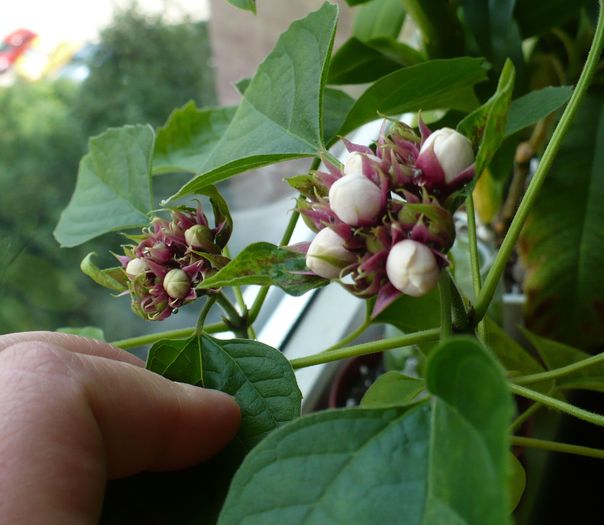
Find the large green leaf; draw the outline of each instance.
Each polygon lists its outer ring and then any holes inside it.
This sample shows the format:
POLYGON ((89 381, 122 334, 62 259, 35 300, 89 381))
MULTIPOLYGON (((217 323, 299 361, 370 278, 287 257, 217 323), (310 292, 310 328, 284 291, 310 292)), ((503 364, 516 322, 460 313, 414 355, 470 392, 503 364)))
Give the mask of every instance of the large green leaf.
POLYGON ((238 436, 249 449, 271 431, 286 421, 293 419, 299 415, 301 398, 290 364, 280 352, 259 342, 244 340, 218 340, 207 335, 186 340, 165 340, 154 344, 149 353, 147 368, 173 380, 220 390, 234 396, 242 410, 242 422, 238 436))
POLYGON ((191 101, 181 108, 175 110, 170 116, 164 127, 158 129, 153 158, 153 174, 176 172, 185 172, 196 173, 219 141, 230 123, 236 111, 236 107, 201 109, 196 108, 195 103, 191 101))
MULTIPOLYGON (((590 355, 572 347, 537 335, 527 330, 523 330, 524 334, 537 351, 549 369, 553 369, 560 368, 581 361, 590 357, 590 355)), ((567 389, 580 389, 604 392, 604 363, 599 363, 566 375, 555 380, 557 387, 567 389)))
POLYGON ((282 34, 273 50, 259 67, 228 127, 197 170, 199 175, 183 186, 174 198, 189 195, 206 186, 253 168, 279 161, 318 154, 323 147, 322 140, 323 127, 322 120, 323 90, 335 29, 338 7, 326 2, 319 10, 293 23, 287 31, 282 34))
POLYGON ((217 288, 226 286, 259 285, 276 285, 290 295, 299 296, 315 288, 325 285, 329 281, 308 272, 305 261, 305 256, 299 253, 264 242, 250 244, 232 261, 213 276, 201 282, 199 288, 217 288))
POLYGON ((427 380, 434 398, 410 409, 359 408, 322 412, 301 418, 274 432, 248 455, 233 481, 219 520, 220 525, 357 523, 370 524, 396 523, 415 524, 469 524, 491 525, 507 523, 507 427, 511 413, 511 401, 501 369, 486 350, 470 339, 459 339, 448 343, 436 350, 429 364, 427 380))
POLYGON ((503 141, 505 132, 508 113, 514 85, 515 73, 513 63, 508 60, 502 70, 495 94, 484 104, 459 123, 458 130, 470 139, 478 151, 475 163, 475 170, 478 175, 486 168, 503 141))
POLYGON ((528 328, 537 333, 586 350, 591 350, 604 345, 604 280, 601 275, 604 263, 604 179, 601 175, 604 171, 604 99, 595 95, 589 95, 584 100, 567 135, 562 144, 555 162, 528 218, 519 245, 522 258, 528 272, 525 282, 527 296, 526 319, 528 328))
MULTIPOLYGON (((324 144, 329 145, 335 142, 337 133, 354 103, 354 99, 346 93, 338 89, 327 87, 324 89, 323 106, 323 124, 324 144)), ((240 94, 244 94, 251 81, 249 78, 244 78, 236 82, 235 86, 240 94)))
POLYGON ((339 133, 343 135, 366 123, 378 118, 379 114, 396 115, 406 112, 436 109, 456 109, 468 112, 477 106, 477 100, 472 90, 473 85, 486 79, 486 72, 483 59, 465 57, 445 60, 433 60, 398 70, 378 80, 367 89, 356 102, 347 117, 339 133))
POLYGON ((352 32, 353 36, 362 41, 367 41, 376 38, 383 37, 396 39, 400 33, 405 17, 405 12, 401 0, 373 0, 360 7, 357 11, 354 19, 352 32))
POLYGON ((572 94, 572 87, 568 86, 555 87, 549 86, 540 90, 534 91, 512 101, 510 105, 505 132, 505 136, 508 137, 521 130, 541 120, 566 103, 572 94))
POLYGON ((331 84, 355 84, 372 82, 405 66, 416 65, 424 60, 423 55, 414 49, 391 38, 379 37, 366 41, 362 41, 358 38, 352 37, 340 47, 332 59, 329 74, 327 81, 331 84))
POLYGON ((89 151, 81 160, 75 189, 70 201, 62 214, 54 232, 55 239, 64 247, 72 247, 111 231, 144 225, 148 222, 146 213, 152 209, 152 197, 150 177, 151 154, 154 140, 153 130, 149 126, 137 125, 111 129, 89 140, 89 151))
POLYGON ((147 473, 123 480, 116 480, 109 484, 101 523, 121 524, 142 523, 153 523, 161 525, 214 525, 231 478, 246 452, 253 447, 268 433, 286 421, 296 418, 300 412, 301 397, 290 365, 280 352, 261 343, 245 340, 220 341, 204 335, 199 338, 177 341, 161 341, 155 344, 150 351, 147 367, 174 380, 196 384, 226 392, 234 396, 242 411, 242 422, 236 440, 215 458, 195 468, 171 473, 147 473))

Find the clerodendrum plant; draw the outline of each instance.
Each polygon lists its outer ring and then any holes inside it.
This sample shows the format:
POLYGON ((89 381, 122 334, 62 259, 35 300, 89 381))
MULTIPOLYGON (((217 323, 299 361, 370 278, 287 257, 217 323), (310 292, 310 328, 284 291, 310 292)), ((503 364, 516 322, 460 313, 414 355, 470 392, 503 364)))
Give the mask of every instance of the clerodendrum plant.
MULTIPOLYGON (((460 0, 455 11, 449 1, 375 0, 362 2, 352 38, 331 56, 338 10, 331 2, 291 25, 250 81, 240 83, 240 106, 200 110, 189 104, 174 111, 165 126, 156 131, 143 125, 112 129, 90 140, 89 153, 82 159, 76 189, 54 233, 63 246, 73 246, 107 232, 142 226, 117 257, 121 265, 101 271, 88 255, 81 269, 100 284, 131 298, 134 313, 156 322, 200 304, 197 327, 115 342, 124 349, 152 342, 147 367, 170 378, 231 393, 242 407, 243 421, 236 441, 212 461, 186 473, 151 475, 110 486, 105 511, 107 521, 242 524, 350 523, 505 524, 522 491, 524 472, 509 447, 520 445, 604 458, 604 451, 513 435, 523 421, 544 405, 601 426, 604 418, 563 401, 555 393, 564 388, 602 389, 604 353, 593 356, 526 331, 541 360, 514 343, 486 314, 500 279, 544 184, 573 119, 584 98, 601 56, 604 32, 601 9, 591 48, 574 89, 553 86, 526 92, 530 61, 524 62, 521 43, 543 53, 547 43, 532 36, 545 32, 523 3, 460 0), (299 296, 335 280, 368 303, 365 323, 334 347, 289 362, 280 351, 255 340, 253 327, 271 285, 299 296), (226 249, 233 225, 228 206, 214 184, 256 167, 302 156, 313 160, 308 173, 287 179, 300 195, 279 247, 266 243, 252 244, 231 260, 226 249), (331 410, 300 417, 301 397, 294 374, 295 369, 420 343, 427 362, 419 378, 392 371, 377 379, 358 408, 331 410), (535 150, 520 165, 539 152, 539 144, 547 144, 483 284, 479 267, 474 206, 478 179, 493 181, 505 152, 535 150), (455 283, 455 262, 449 253, 456 236, 453 215, 461 206, 467 210, 473 296, 455 283), (436 304, 438 324, 427 314, 402 336, 347 346, 372 323, 399 324, 411 310, 426 312, 436 304), (189 172, 190 180, 153 215, 152 175, 189 172), (373 144, 353 144, 344 137, 379 115, 387 117, 373 144), (425 40, 422 50, 395 40, 408 13, 425 40), (299 217, 317 234, 308 245, 287 246, 299 217), (427 126, 419 114, 417 128, 400 122, 399 115, 434 111, 446 116, 427 126), (357 99, 325 84, 369 84, 357 99), (253 304, 244 305, 239 287, 253 284, 263 286, 253 304), (225 311, 224 323, 205 325, 206 315, 217 304, 225 311), (545 124, 555 120, 554 111, 569 101, 548 142, 545 124), (341 164, 329 151, 340 140, 349 152, 341 164), (513 394, 533 401, 527 410, 517 415, 513 394), (210 333, 234 331, 238 339, 214 339, 210 333), (221 289, 232 286, 239 301, 234 306, 221 289), (497 83, 484 58, 452 57, 464 53, 487 56, 497 83), (202 208, 208 198, 214 213, 210 221, 202 208), (170 204, 183 197, 194 200, 189 206, 170 204), (521 143, 526 129, 540 130, 521 143)), ((553 26, 578 13, 577 2, 562 2, 548 23, 553 26)), ((590 94, 586 104, 604 114, 604 103, 590 94)), ((239 7, 255 10, 254 0, 229 0, 239 7)), ((599 331, 590 341, 603 343, 599 331)), ((529 232, 522 250, 531 245, 529 232)))

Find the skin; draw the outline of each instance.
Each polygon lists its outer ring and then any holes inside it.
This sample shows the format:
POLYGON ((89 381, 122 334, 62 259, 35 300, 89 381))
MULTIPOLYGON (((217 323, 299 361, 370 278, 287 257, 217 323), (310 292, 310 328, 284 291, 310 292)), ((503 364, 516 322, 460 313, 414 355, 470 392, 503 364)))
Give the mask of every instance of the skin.
POLYGON ((104 343, 66 334, 34 332, 0 336, 0 523, 59 525, 98 523, 106 480, 128 476, 144 471, 172 470, 195 465, 217 453, 234 437, 240 422, 239 408, 231 397, 223 393, 173 382, 145 369, 142 360, 104 343))

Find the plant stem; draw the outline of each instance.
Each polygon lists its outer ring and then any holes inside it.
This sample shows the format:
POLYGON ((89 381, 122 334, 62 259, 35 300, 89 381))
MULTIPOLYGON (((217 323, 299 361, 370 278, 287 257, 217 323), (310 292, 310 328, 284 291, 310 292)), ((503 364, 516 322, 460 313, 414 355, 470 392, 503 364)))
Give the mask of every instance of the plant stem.
POLYGON ((445 269, 442 270, 438 286, 440 295, 440 318, 441 332, 440 339, 443 340, 452 336, 452 321, 451 298, 450 277, 448 271, 445 269))
POLYGON ((216 301, 216 296, 212 295, 213 296, 207 296, 206 301, 203 306, 201 310, 197 321, 195 330, 194 335, 200 336, 203 331, 205 320, 209 312, 216 301))
POLYGON ((480 272, 480 264, 478 250, 475 210, 472 193, 466 199, 467 218, 468 230, 468 236, 470 257, 472 281, 475 297, 478 297, 482 286, 482 282, 480 272))
POLYGON ((604 362, 604 352, 562 367, 544 372, 511 378, 511 381, 516 384, 520 385, 536 383, 543 381, 555 379, 575 372, 582 369, 599 363, 604 362))
MULTIPOLYGON (((482 281, 480 271, 480 263, 478 249, 478 244, 476 226, 476 217, 473 196, 471 193, 466 200, 469 250, 470 254, 471 272, 474 293, 475 299, 479 296, 482 285, 482 281)), ((480 321, 476 327, 477 336, 480 340, 485 341, 486 337, 484 322, 480 321)))
POLYGON ((218 292, 215 296, 217 302, 223 309, 229 318, 230 321, 236 324, 242 319, 239 313, 227 297, 221 292, 218 292))
POLYGON ((488 274, 483 287, 476 301, 474 322, 482 320, 492 299, 498 283, 516 243, 530 211, 536 199, 540 189, 560 147, 563 139, 567 132, 592 78, 599 61, 604 42, 604 0, 600 0, 600 7, 598 21, 593 42, 582 72, 568 104, 565 109, 546 149, 535 173, 519 206, 516 214, 505 237, 494 262, 488 274))
POLYGON ((399 337, 365 343, 335 350, 321 352, 310 356, 294 359, 290 361, 293 368, 297 369, 362 355, 366 355, 396 348, 424 342, 435 341, 439 340, 440 328, 436 328, 405 335, 399 337))
POLYGON ((511 436, 510 441, 512 445, 546 450, 550 451, 566 453, 584 456, 600 459, 604 459, 604 450, 588 447, 568 444, 538 439, 515 436, 511 436))
POLYGON ((216 301, 222 308, 228 318, 228 322, 224 323, 233 330, 238 337, 247 338, 247 321, 237 310, 226 296, 221 291, 215 295, 216 301))
MULTIPOLYGON (((233 290, 237 303, 239 307, 242 312, 247 312, 247 307, 244 300, 241 288, 242 287, 238 285, 233 286, 233 290)), ((231 258, 230 249, 229 251, 228 246, 224 246, 224 253, 227 257, 231 258)))
POLYGON ((335 344, 324 350, 324 352, 330 352, 334 350, 338 349, 350 343, 360 336, 367 328, 370 324, 370 320, 365 319, 361 325, 360 325, 347 336, 342 339, 335 344))
POLYGON ((524 387, 511 383, 508 385, 511 392, 531 400, 539 402, 546 406, 578 418, 598 426, 604 426, 604 416, 582 409, 573 405, 524 387))
POLYGON ((509 428, 510 432, 514 432, 530 417, 536 413, 539 409, 544 406, 539 402, 535 402, 532 404, 512 422, 509 428))
MULTIPOLYGON (((249 311, 249 324, 251 325, 257 318, 260 312, 270 288, 270 286, 263 286, 258 293, 249 311)), ((291 216, 280 242, 280 246, 287 245, 290 241, 298 221, 300 214, 297 210, 294 210, 291 216)), ((309 171, 313 171, 318 169, 321 163, 321 159, 316 156, 311 165, 309 171)))
MULTIPOLYGON (((125 350, 138 347, 145 345, 150 344, 162 339, 182 339, 190 337, 195 333, 196 327, 188 327, 190 328, 179 329, 161 332, 130 338, 110 342, 111 345, 125 350)), ((204 330, 207 333, 217 333, 227 331, 228 329, 224 323, 219 323, 206 326, 204 330)))

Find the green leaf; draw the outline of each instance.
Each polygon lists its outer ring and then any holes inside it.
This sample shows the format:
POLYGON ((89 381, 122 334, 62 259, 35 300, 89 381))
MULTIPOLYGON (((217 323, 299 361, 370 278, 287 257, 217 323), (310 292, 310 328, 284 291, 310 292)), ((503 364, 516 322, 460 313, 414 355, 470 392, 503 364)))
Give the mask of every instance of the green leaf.
POLYGON ((319 10, 293 23, 287 31, 282 34, 274 49, 259 67, 256 74, 245 91, 243 98, 228 127, 196 171, 200 174, 183 186, 173 198, 181 197, 197 192, 204 187, 250 169, 271 163, 294 158, 317 155, 323 148, 322 140, 323 128, 322 116, 323 90, 335 29, 338 7, 326 2, 319 10))
POLYGON ((403 406, 411 404, 415 402, 417 397, 425 388, 424 382, 420 379, 408 376, 400 372, 394 371, 389 371, 379 377, 369 388, 361 400, 361 406, 366 408, 389 407, 403 406))
POLYGON ((158 129, 153 158, 153 174, 158 174, 176 172, 184 172, 197 173, 213 149, 219 141, 230 123, 237 107, 202 109, 197 108, 192 100, 181 108, 174 110, 168 119, 164 127, 158 129))
POLYGON ((152 197, 150 177, 151 154, 153 146, 154 136, 153 131, 149 126, 137 125, 111 129, 89 140, 89 151, 81 160, 75 189, 70 201, 62 214, 53 234, 62 247, 72 247, 111 231, 145 225, 148 221, 146 213, 152 209, 152 197))
POLYGON ((458 131, 467 136, 478 149, 475 164, 476 175, 480 175, 487 166, 503 141, 509 108, 514 85, 515 74, 512 62, 507 60, 500 76, 496 92, 486 103, 465 118, 458 126, 458 131))
MULTIPOLYGON (((488 317, 485 318, 486 338, 486 343, 503 366, 512 376, 527 375, 543 372, 545 370, 539 361, 529 353, 526 349, 521 346, 494 321, 488 317)), ((550 392, 554 385, 552 380, 531 385, 531 388, 545 393, 550 392)))
POLYGON ((554 87, 550 86, 539 90, 533 91, 511 102, 505 129, 505 136, 508 137, 521 130, 541 120, 566 103, 572 94, 572 87, 568 86, 554 87))
POLYGON ((120 293, 128 289, 127 279, 128 279, 122 268, 117 267, 106 269, 100 269, 93 263, 92 259, 96 254, 95 252, 91 252, 83 259, 80 265, 80 270, 98 284, 104 287, 120 293))
POLYGON ((522 259, 528 271, 524 286, 527 295, 526 326, 534 332, 588 351, 604 345, 604 280, 601 275, 604 264, 604 208, 601 204, 604 199, 604 179, 601 175, 604 170, 604 98, 589 94, 584 99, 560 148, 555 162, 527 220, 519 244, 522 259))
POLYGON ((354 103, 354 99, 349 95, 339 90, 331 88, 326 88, 324 92, 323 126, 324 130, 324 136, 325 144, 330 144, 336 141, 336 136, 347 115, 354 103))
POLYGON ((474 109, 478 103, 471 87, 487 78, 483 59, 465 57, 445 60, 433 60, 398 70, 378 80, 367 89, 355 103, 338 134, 344 135, 364 124, 378 118, 379 114, 396 115, 407 112, 436 109, 457 109, 465 112, 474 109))
POLYGON ((261 343, 245 340, 223 341, 205 335, 185 340, 160 341, 150 349, 147 368, 177 381, 187 382, 226 392, 234 396, 241 409, 242 417, 240 429, 234 441, 216 457, 194 468, 178 472, 148 473, 109 483, 102 523, 151 523, 189 525, 214 525, 231 478, 245 454, 267 434, 284 423, 299 416, 301 399, 292 368, 280 352, 261 343))
POLYGON ((104 333, 102 329, 97 327, 88 326, 84 327, 61 327, 56 329, 56 332, 68 334, 81 336, 86 338, 99 340, 106 341, 104 333))
POLYGON ((374 319, 374 323, 384 323, 392 325, 396 327, 405 333, 411 333, 432 328, 438 327, 440 323, 440 302, 438 290, 434 290, 423 296, 418 298, 405 295, 401 296, 394 302, 384 310, 374 319))
POLYGON ((509 453, 508 458, 509 462, 508 477, 509 503, 509 511, 512 512, 516 508, 520 501, 524 492, 526 485, 526 473, 524 468, 520 462, 514 454, 509 453))
POLYGON ((269 243, 262 242, 249 245, 232 261, 217 273, 200 283, 199 288, 217 288, 226 286, 259 285, 276 285, 291 295, 298 296, 318 287, 325 285, 328 281, 315 275, 308 273, 304 255, 285 248, 278 247, 269 243))
POLYGON ((285 422, 298 417, 300 410, 301 396, 289 361, 276 349, 255 341, 237 339, 225 341, 203 335, 186 340, 165 340, 154 344, 149 353, 147 368, 173 380, 219 390, 233 395, 242 409, 242 421, 238 437, 249 450, 266 435, 285 422))
POLYGON ((496 65, 498 71, 508 57, 512 57, 515 64, 519 66, 522 59, 521 41, 518 29, 512 16, 516 0, 493 0, 486 2, 482 0, 460 0, 463 9, 465 22, 472 32, 480 48, 481 53, 496 65))
POLYGON ((391 38, 380 37, 365 41, 352 37, 340 47, 333 57, 327 82, 331 84, 355 84, 372 82, 405 66, 416 65, 424 60, 423 55, 414 49, 391 38))
MULTIPOLYGON (((324 141, 326 145, 335 142, 337 133, 354 103, 354 99, 346 93, 337 89, 327 87, 324 89, 323 110, 323 125, 324 141)), ((244 78, 235 83, 236 89, 243 95, 252 79, 244 78)))
POLYGON ((472 339, 457 339, 436 350, 430 361, 427 376, 434 398, 411 408, 359 408, 321 412, 300 418, 273 433, 249 454, 234 478, 219 520, 219 525, 283 523, 290 525, 316 523, 374 523, 499 525, 507 524, 507 429, 512 407, 505 379, 500 368, 486 350, 472 339))
POLYGON ((550 0, 547 2, 536 2, 533 0, 517 0, 517 4, 515 10, 515 16, 521 31, 523 38, 526 38, 546 32, 553 28, 578 15, 581 8, 591 3, 591 0, 550 0))
POLYGON ((256 0, 227 0, 229 3, 241 9, 250 11, 255 14, 256 14, 256 0))
MULTIPOLYGON (((590 355, 572 347, 537 335, 523 328, 524 334, 532 345, 537 351, 549 370, 559 368, 581 361, 590 357, 590 355)), ((558 388, 569 389, 577 389, 590 390, 604 392, 604 363, 598 363, 556 379, 555 381, 558 388)))
POLYGON ((354 6, 367 3, 368 2, 372 0, 345 0, 348 5, 350 6, 354 6))
POLYGON ((401 30, 405 17, 405 12, 401 0, 372 0, 358 9, 353 22, 352 35, 362 41, 367 41, 375 38, 382 37, 397 39, 401 30))

